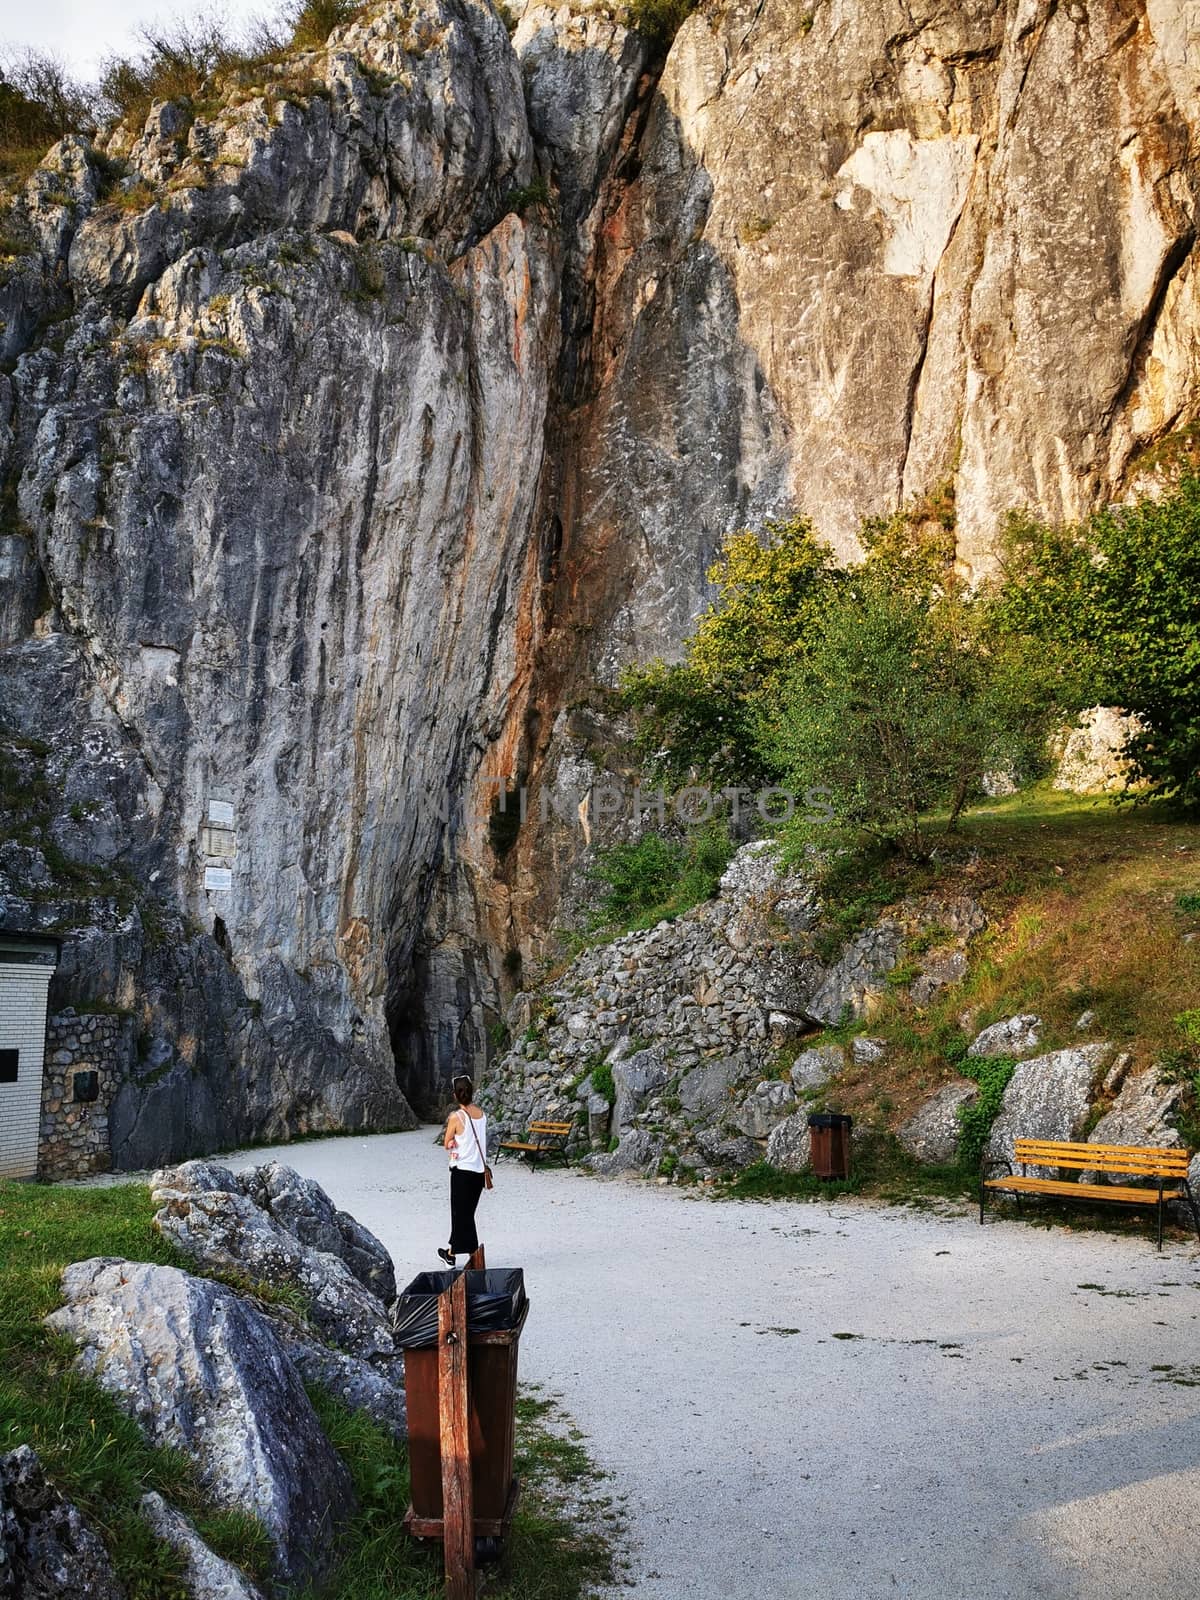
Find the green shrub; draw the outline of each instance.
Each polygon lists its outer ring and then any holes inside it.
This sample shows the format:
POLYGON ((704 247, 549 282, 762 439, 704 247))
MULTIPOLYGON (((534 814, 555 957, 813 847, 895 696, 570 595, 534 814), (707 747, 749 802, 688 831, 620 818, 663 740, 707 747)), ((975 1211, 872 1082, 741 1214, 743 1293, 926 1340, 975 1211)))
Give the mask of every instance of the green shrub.
POLYGON ((295 0, 285 10, 282 20, 289 31, 291 46, 301 50, 313 50, 323 47, 334 30, 349 22, 364 8, 360 0, 295 0))
POLYGON ((1200 914, 1200 893, 1183 893, 1176 896, 1176 908, 1186 914, 1200 914))
POLYGON ((642 926, 679 915, 714 895, 735 847, 725 825, 715 821, 692 830, 681 842, 648 832, 635 841, 617 844, 599 851, 590 876, 607 886, 599 911, 599 926, 614 930, 642 926))
POLYGON ((1139 715, 1148 726, 1127 745, 1133 776, 1147 785, 1131 799, 1169 798, 1190 810, 1200 808, 1200 514, 1200 478, 1189 471, 1167 497, 1106 508, 1078 526, 1054 527, 1026 513, 1011 517, 1007 524, 1002 581, 996 592, 995 615, 999 627, 1037 637, 1058 654, 1078 708, 1094 703, 1112 704, 1139 715))
POLYGON ((683 859, 683 845, 654 833, 647 833, 635 841, 617 844, 599 851, 591 875, 608 888, 602 906, 605 917, 615 921, 649 910, 663 902, 680 875, 683 859))
POLYGON ((531 209, 541 214, 550 214, 553 203, 549 183, 546 177, 538 175, 528 184, 509 191, 504 199, 503 214, 515 213, 523 217, 531 209))
POLYGON ((776 770, 764 757, 755 735, 759 711, 802 647, 818 599, 835 578, 832 557, 806 518, 768 522, 761 532, 744 530, 729 538, 706 576, 717 592, 688 642, 685 662, 669 665, 659 661, 624 671, 619 686, 623 704, 637 713, 637 746, 649 771, 658 779, 679 785, 693 773, 710 782, 752 785, 770 782, 776 770))
POLYGON ((610 1107, 615 1104, 616 1093, 612 1067, 607 1061, 603 1061, 591 1069, 591 1077, 593 1092, 606 1100, 610 1107))
POLYGON ((1173 1020, 1176 1027, 1190 1045, 1200 1048, 1200 1009, 1191 1009, 1176 1015, 1173 1020))
POLYGON ((963 1058, 959 1063, 959 1070, 979 1085, 978 1097, 972 1104, 959 1107, 958 1116, 960 1127, 958 1154, 960 1165, 968 1172, 978 1172, 993 1123, 1000 1109, 1004 1093, 1016 1067, 1015 1058, 998 1056, 984 1059, 963 1058))

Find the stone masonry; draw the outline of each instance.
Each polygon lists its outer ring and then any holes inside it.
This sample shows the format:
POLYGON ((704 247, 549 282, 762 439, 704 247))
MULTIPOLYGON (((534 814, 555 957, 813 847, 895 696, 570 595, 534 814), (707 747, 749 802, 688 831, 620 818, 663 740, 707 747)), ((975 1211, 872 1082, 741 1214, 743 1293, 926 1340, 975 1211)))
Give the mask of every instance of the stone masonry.
POLYGON ((48 1019, 43 1083, 39 1158, 39 1177, 53 1180, 83 1176, 110 1168, 109 1108, 117 1087, 118 1044, 123 1018, 109 1013, 78 1013, 70 1007, 48 1019), (83 1099, 89 1087, 86 1075, 95 1073, 95 1099, 83 1099))

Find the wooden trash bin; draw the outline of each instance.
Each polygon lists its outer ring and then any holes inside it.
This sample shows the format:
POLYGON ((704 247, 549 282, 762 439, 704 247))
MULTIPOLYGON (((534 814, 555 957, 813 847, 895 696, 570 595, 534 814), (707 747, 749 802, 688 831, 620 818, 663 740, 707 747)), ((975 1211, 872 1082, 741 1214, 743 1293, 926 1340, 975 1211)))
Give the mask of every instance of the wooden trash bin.
MULTIPOLYGON (((477 1549, 480 1541, 499 1541, 507 1536, 520 1489, 513 1468, 519 1341, 529 1310, 522 1286, 510 1327, 470 1327, 472 1292, 483 1295, 499 1273, 468 1271, 465 1275, 467 1318, 467 1433, 469 1441, 472 1524, 477 1549)), ((441 1353, 437 1345, 404 1349, 411 1504, 403 1522, 407 1531, 415 1537, 442 1539, 444 1532, 441 1353)), ((453 1274, 425 1274, 411 1285, 428 1284, 453 1274)))
POLYGON ((853 1120, 849 1115, 833 1113, 819 1113, 808 1116, 811 1146, 811 1165, 814 1175, 825 1180, 848 1179, 850 1171, 850 1136, 853 1120))

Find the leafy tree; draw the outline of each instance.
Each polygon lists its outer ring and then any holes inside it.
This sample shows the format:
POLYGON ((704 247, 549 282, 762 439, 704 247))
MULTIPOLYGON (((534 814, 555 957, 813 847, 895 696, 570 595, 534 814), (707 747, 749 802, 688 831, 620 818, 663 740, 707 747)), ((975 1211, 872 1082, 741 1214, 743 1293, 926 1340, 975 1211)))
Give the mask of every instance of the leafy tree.
POLYGON ((813 624, 805 651, 785 683, 776 708, 761 721, 761 737, 794 789, 825 788, 840 828, 893 842, 916 858, 928 854, 926 814, 942 809, 951 828, 965 805, 981 793, 985 773, 1015 766, 1028 774, 1039 763, 1055 708, 1054 684, 1016 639, 990 642, 984 627, 986 611, 961 595, 935 597, 896 583, 886 566, 854 571, 813 624))
POLYGON ((776 776, 754 734, 761 704, 781 679, 803 645, 806 628, 821 596, 836 579, 831 551, 818 541, 808 519, 768 522, 761 535, 748 529, 731 536, 706 575, 718 593, 697 624, 683 663, 668 664, 658 660, 626 671, 620 683, 624 704, 639 713, 637 743, 646 764, 657 778, 678 784, 695 772, 714 782, 753 785, 776 776))
POLYGON ((1013 515, 1007 523, 1002 575, 991 609, 996 628, 1011 636, 1032 635, 1059 654, 1064 677, 1073 677, 1075 709, 1094 703, 1112 704, 1138 714, 1147 726, 1127 746, 1133 776, 1147 786, 1132 799, 1171 798, 1189 810, 1200 808, 1200 477, 1188 473, 1168 497, 1106 508, 1078 526, 1053 527, 1028 514, 1013 515))

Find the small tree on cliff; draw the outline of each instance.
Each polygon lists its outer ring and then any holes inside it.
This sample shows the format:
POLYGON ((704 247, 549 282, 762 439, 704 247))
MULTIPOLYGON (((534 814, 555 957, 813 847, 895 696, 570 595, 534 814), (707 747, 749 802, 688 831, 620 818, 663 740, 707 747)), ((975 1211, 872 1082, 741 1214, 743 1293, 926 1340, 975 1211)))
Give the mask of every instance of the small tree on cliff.
POLYGON ((621 679, 623 703, 638 714, 638 748, 655 777, 677 785, 696 774, 711 782, 750 785, 771 781, 776 774, 771 757, 756 735, 761 708, 776 690, 800 652, 821 598, 837 580, 832 555, 817 539, 807 518, 768 522, 761 533, 747 530, 731 536, 706 574, 717 594, 699 620, 682 663, 651 662, 648 666, 628 669, 621 679))

